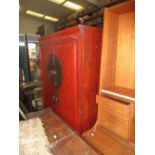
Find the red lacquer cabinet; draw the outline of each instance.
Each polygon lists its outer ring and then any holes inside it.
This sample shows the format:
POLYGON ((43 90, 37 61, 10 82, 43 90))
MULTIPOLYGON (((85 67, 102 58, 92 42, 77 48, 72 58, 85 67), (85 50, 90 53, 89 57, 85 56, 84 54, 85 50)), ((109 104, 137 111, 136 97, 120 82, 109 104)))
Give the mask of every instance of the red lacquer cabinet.
POLYGON ((47 36, 41 38, 40 42, 41 54, 41 70, 43 90, 43 98, 45 107, 50 107, 63 119, 72 127, 81 133, 92 127, 96 121, 97 115, 97 105, 95 99, 97 93, 98 95, 99 85, 100 56, 101 52, 101 41, 102 31, 98 28, 80 25, 78 25, 59 31, 47 36))

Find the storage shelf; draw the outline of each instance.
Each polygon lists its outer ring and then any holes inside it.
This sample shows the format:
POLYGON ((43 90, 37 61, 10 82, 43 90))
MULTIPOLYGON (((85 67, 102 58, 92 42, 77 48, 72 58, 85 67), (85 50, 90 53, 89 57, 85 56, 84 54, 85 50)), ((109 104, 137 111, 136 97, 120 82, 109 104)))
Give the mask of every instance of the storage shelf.
POLYGON ((135 2, 131 1, 124 4, 121 4, 117 6, 115 6, 111 8, 106 8, 105 11, 104 16, 106 17, 104 21, 104 29, 103 40, 102 53, 100 77, 100 91, 105 94, 108 95, 123 98, 121 99, 126 99, 134 101, 135 78, 135 48, 134 39, 135 41, 134 34, 135 30, 134 25, 134 19, 135 15, 134 10, 134 3, 135 2))

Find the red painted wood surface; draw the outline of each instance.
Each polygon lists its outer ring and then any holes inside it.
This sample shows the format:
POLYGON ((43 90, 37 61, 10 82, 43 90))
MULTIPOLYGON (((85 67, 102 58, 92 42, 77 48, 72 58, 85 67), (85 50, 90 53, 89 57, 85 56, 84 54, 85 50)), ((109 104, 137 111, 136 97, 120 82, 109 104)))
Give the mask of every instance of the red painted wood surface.
POLYGON ((102 33, 101 29, 93 27, 78 25, 52 34, 48 36, 43 37, 40 41, 41 55, 41 68, 43 91, 43 96, 45 107, 51 107, 59 116, 70 124, 73 128, 82 133, 93 126, 96 120, 97 116, 97 105, 95 99, 97 93, 98 95, 99 85, 99 77, 101 45, 101 37, 102 33), (48 72, 47 65, 49 56, 54 53, 58 58, 62 66, 62 71, 63 77, 62 84, 58 91, 59 100, 58 104, 53 103, 52 98, 52 94, 53 92, 50 81, 48 77, 48 72))

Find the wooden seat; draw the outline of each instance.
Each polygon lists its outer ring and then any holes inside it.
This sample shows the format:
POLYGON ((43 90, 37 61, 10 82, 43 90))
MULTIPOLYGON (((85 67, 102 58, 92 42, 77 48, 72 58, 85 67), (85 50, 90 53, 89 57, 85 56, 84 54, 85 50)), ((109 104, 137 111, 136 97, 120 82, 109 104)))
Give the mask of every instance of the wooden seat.
POLYGON ((102 152, 106 155, 134 155, 134 144, 128 142, 123 140, 107 130, 107 129, 102 126, 98 125, 97 125, 91 129, 83 134, 83 135, 86 139, 87 140, 102 152))
POLYGON ((96 97, 96 101, 98 105, 98 114, 97 121, 94 127, 83 134, 83 135, 86 139, 88 141, 92 144, 98 149, 106 155, 134 155, 134 107, 134 103, 129 101, 123 102, 121 102, 97 95, 96 97))

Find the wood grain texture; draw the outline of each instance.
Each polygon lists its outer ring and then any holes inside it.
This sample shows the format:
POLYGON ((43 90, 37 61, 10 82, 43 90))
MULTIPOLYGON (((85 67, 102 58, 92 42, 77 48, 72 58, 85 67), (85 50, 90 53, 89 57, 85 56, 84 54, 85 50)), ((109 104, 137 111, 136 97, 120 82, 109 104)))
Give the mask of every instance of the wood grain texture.
POLYGON ((135 80, 134 82, 135 74, 135 63, 134 42, 134 10, 134 3, 135 2, 131 1, 126 3, 115 6, 111 8, 107 8, 105 9, 104 18, 104 34, 102 44, 102 55, 101 59, 100 80, 100 90, 103 89, 107 89, 113 87, 121 87, 125 89, 132 89, 134 92, 135 86, 135 80))
MULTIPOLYGON (((135 93, 134 89, 130 89, 122 87, 116 86, 112 86, 114 87, 109 87, 105 89, 105 90, 120 94, 121 95, 125 95, 129 97, 135 98, 135 93)), ((114 97, 113 95, 112 97, 114 97)))
POLYGON ((135 143, 135 102, 131 102, 130 104, 130 108, 129 121, 129 141, 133 143, 135 143))
POLYGON ((134 59, 135 61, 134 44, 134 12, 130 12, 119 16, 118 30, 118 34, 117 51, 116 64, 115 81, 115 85, 121 87, 127 88, 130 89, 134 89, 134 79, 135 73, 134 75, 135 69, 135 64, 134 59))
POLYGON ((105 11, 104 18, 105 16, 104 23, 104 33, 102 43, 102 53, 101 60, 100 77, 100 89, 107 87, 110 87, 114 85, 115 80, 115 76, 116 58, 117 41, 118 17, 117 15, 113 13, 108 11, 108 9, 105 9, 105 11))
POLYGON ((96 101, 98 104, 98 113, 97 124, 104 127, 109 130, 121 137, 127 140, 128 139, 130 139, 132 132, 131 134, 130 130, 133 130, 133 123, 134 125, 133 118, 133 109, 130 107, 134 105, 129 103, 131 102, 120 102, 104 97, 97 95, 96 97, 96 101))
POLYGON ((121 117, 118 115, 106 112, 103 109, 101 113, 102 117, 99 118, 99 121, 101 125, 107 129, 108 129, 114 133, 125 139, 128 139, 129 135, 128 136, 129 128, 129 124, 128 120, 123 118, 124 117, 121 117))
POLYGON ((85 138, 100 150, 106 155, 134 155, 134 138, 135 110, 134 106, 135 106, 134 100, 135 94, 134 78, 135 80, 134 69, 134 34, 134 1, 129 1, 110 8, 105 8, 104 19, 104 33, 102 45, 101 69, 100 72, 100 90, 99 95, 96 96, 96 101, 98 104, 98 112, 97 121, 94 127, 83 134, 85 138), (106 94, 101 92, 101 90, 106 90, 114 92, 113 94, 106 94), (130 98, 124 98, 120 96, 127 96, 130 98), (117 97, 115 93, 119 94, 121 95, 117 97), (129 99, 133 97, 133 101, 129 99))
POLYGON ((106 155, 134 155, 134 145, 130 144, 127 142, 121 139, 114 135, 106 129, 98 125, 83 134, 84 137, 89 141, 96 147, 106 155))
MULTIPOLYGON (((106 97, 103 97, 99 95, 97 95, 96 98, 96 103, 98 103, 100 107, 99 106, 100 110, 99 108, 100 111, 97 112, 100 113, 101 110, 102 112, 102 109, 107 112, 110 113, 114 114, 119 115, 122 117, 126 118, 129 117, 129 103, 127 102, 123 102, 123 103, 110 99, 106 97)), ((97 115, 99 116, 101 115, 97 115)))
POLYGON ((119 15, 120 14, 124 14, 129 12, 133 12, 131 11, 135 10, 135 1, 134 0, 130 0, 124 3, 122 3, 118 5, 114 6, 110 8, 109 7, 109 11, 110 11, 119 15))
POLYGON ((49 146, 51 153, 53 153, 55 155, 81 155, 85 154, 92 155, 96 155, 103 154, 95 148, 94 149, 89 145, 73 130, 62 120, 50 109, 46 109, 37 112, 31 113, 28 114, 28 117, 31 118, 39 117, 41 120, 43 124, 43 126, 49 142, 49 146))

